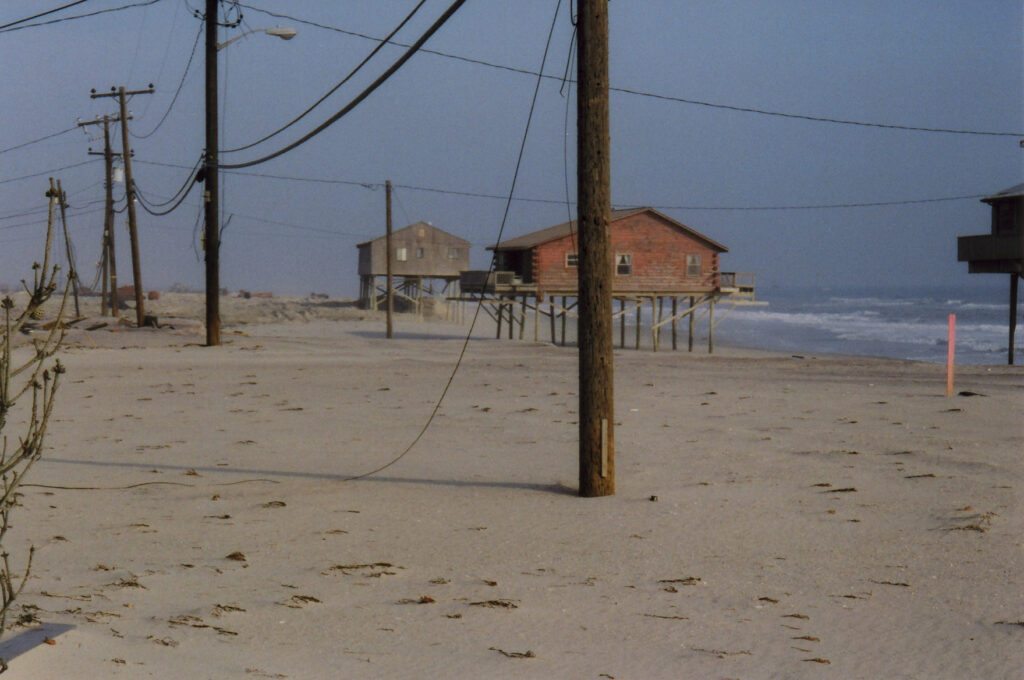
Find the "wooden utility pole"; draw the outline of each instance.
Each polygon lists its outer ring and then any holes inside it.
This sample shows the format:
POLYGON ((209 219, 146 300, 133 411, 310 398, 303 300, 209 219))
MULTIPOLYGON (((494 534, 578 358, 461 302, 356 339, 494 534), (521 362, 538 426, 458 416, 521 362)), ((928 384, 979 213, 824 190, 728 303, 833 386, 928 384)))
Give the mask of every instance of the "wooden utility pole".
POLYGON ((122 86, 111 92, 102 94, 92 93, 91 98, 110 97, 119 97, 120 117, 123 147, 122 158, 124 165, 129 233, 131 246, 133 273, 133 283, 136 306, 137 325, 141 328, 144 324, 145 315, 141 277, 141 267, 139 251, 135 205, 135 190, 131 166, 131 153, 128 126, 127 95, 152 94, 154 91, 151 84, 147 89, 142 90, 128 91, 122 86))
POLYGON ((45 194, 48 199, 48 217, 44 256, 44 259, 41 271, 42 281, 46 281, 50 271, 50 256, 52 244, 52 237, 54 217, 54 208, 59 196, 53 177, 49 179, 49 188, 45 194))
POLYGON ((79 127, 102 123, 104 138, 104 151, 98 152, 88 151, 89 155, 103 155, 105 164, 105 178, 106 200, 102 248, 103 275, 101 315, 106 316, 108 300, 111 306, 111 315, 115 317, 119 316, 119 303, 117 289, 116 258, 114 246, 113 172, 113 157, 120 155, 113 152, 110 142, 110 135, 109 124, 113 119, 104 115, 101 119, 87 122, 79 123, 79 127), (108 283, 109 281, 110 298, 108 298, 108 283))
POLYGON ((58 178, 57 184, 61 221, 64 236, 66 256, 69 268, 68 277, 72 288, 75 306, 75 314, 76 318, 81 318, 78 278, 74 261, 71 243, 67 227, 66 216, 66 194, 62 188, 61 182, 58 178))
POLYGON ((580 0, 578 9, 577 184, 579 239, 579 468, 579 495, 586 497, 614 495, 614 424, 612 310, 612 258, 609 229, 610 213, 610 188, 608 68, 608 19, 607 0, 580 0))
POLYGON ((137 326, 141 328, 144 324, 144 308, 139 249, 135 205, 135 190, 131 164, 131 155, 129 135, 127 124, 126 90, 122 85, 118 90, 123 148, 122 159, 124 164, 127 208, 133 272, 133 283, 136 308, 137 326))
POLYGON ((105 251, 109 268, 109 276, 111 315, 115 318, 119 317, 119 294, 117 290, 117 278, 113 197, 113 167, 112 162, 114 154, 111 149, 109 130, 109 121, 104 116, 104 140, 105 146, 104 151, 106 171, 106 208, 104 225, 105 251))
POLYGON ((113 152, 110 142, 109 123, 118 119, 105 116, 96 120, 78 123, 79 128, 102 123, 104 138, 104 150, 100 152, 94 152, 90 149, 88 155, 103 155, 105 164, 106 200, 103 239, 102 243, 103 281, 101 311, 101 315, 106 315, 108 300, 107 294, 108 276, 109 272, 110 302, 112 310, 111 315, 115 317, 119 316, 119 303, 117 289, 116 258, 114 248, 113 176, 112 169, 113 157, 120 155, 113 152))
POLYGON ((206 346, 220 346, 220 329, 219 299, 220 295, 219 272, 219 253, 220 239, 219 216, 219 179, 218 156, 219 143, 218 112, 218 80, 217 43, 219 0, 205 0, 205 143, 206 147, 204 172, 205 192, 204 223, 205 291, 207 338, 206 346))
POLYGON ((391 194, 392 186, 390 180, 387 180, 385 185, 386 205, 386 315, 386 337, 391 340, 393 336, 393 283, 392 266, 393 258, 392 253, 393 249, 392 242, 392 211, 391 194))

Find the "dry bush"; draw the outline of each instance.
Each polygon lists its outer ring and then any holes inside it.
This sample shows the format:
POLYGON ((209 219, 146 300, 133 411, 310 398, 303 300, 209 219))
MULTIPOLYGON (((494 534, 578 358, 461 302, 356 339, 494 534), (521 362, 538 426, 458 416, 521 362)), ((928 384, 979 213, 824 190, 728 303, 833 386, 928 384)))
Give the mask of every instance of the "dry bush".
MULTIPOLYGON (((14 568, 4 540, 10 527, 10 514, 17 504, 16 491, 31 467, 40 457, 59 382, 64 369, 59 361, 49 362, 59 347, 63 338, 62 320, 64 315, 68 287, 61 298, 56 320, 45 325, 42 337, 31 337, 39 328, 35 321, 42 318, 43 306, 57 290, 56 280, 59 267, 49 267, 49 251, 52 234, 52 218, 48 230, 44 264, 33 264, 33 283, 22 282, 28 294, 28 300, 23 309, 17 309, 11 297, 5 296, 0 302, 0 423, 0 635, 4 633, 8 612, 27 582, 35 547, 30 548, 22 569, 14 568), (12 428, 19 429, 15 444, 6 432, 10 419, 12 428), (16 338, 23 334, 28 335, 28 341, 18 348, 14 347, 16 338), (22 408, 16 408, 23 396, 28 403, 22 403, 22 408)), ((0 658, 0 673, 8 667, 0 658)))

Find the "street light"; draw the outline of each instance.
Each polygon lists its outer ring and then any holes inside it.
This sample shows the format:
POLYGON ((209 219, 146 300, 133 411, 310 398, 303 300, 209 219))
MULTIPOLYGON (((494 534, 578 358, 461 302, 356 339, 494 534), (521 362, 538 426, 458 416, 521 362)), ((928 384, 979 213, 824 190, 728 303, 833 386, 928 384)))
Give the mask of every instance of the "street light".
POLYGON ((220 345, 219 282, 219 200, 218 161, 219 135, 217 115, 218 109, 218 87, 217 52, 234 42, 253 33, 261 32, 289 41, 297 32, 293 29, 281 27, 248 31, 223 43, 217 43, 217 37, 219 0, 206 0, 206 24, 205 57, 206 61, 205 88, 206 147, 204 171, 205 193, 205 217, 204 240, 205 260, 206 346, 220 345))
POLYGON ((256 29, 245 32, 231 39, 217 45, 217 50, 219 51, 225 48, 229 45, 239 40, 255 33, 265 33, 272 36, 278 37, 284 40, 290 40, 298 33, 295 29, 283 27, 275 27, 266 29, 256 29))

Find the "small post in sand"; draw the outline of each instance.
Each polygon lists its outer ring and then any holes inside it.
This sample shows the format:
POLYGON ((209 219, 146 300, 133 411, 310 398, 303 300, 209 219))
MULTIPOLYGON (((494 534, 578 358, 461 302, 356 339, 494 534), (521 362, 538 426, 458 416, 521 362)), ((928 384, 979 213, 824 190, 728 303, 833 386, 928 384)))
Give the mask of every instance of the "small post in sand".
POLYGON ((955 346, 955 314, 950 314, 948 322, 948 336, 947 369, 946 396, 951 397, 954 391, 954 368, 955 346))
MULTIPOLYGON (((391 194, 392 186, 390 180, 386 180, 385 185, 386 211, 386 332, 386 339, 393 339, 393 278, 392 263, 393 259, 392 252, 392 215, 391 194)), ((377 291, 372 292, 375 300, 377 291)))

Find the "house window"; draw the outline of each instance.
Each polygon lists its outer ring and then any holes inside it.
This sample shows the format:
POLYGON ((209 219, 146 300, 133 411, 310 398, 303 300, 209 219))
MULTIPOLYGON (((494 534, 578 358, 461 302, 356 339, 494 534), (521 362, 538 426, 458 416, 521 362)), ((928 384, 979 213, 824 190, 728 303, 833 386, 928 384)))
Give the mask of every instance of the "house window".
POLYGON ((625 276, 631 275, 632 265, 632 254, 616 254, 615 258, 616 260, 616 275, 625 276))
POLYGON ((1016 231, 1017 205, 1007 202, 994 203, 992 214, 993 218, 993 229, 992 233, 996 235, 1003 234, 1011 234, 1016 231))
POLYGON ((425 249, 421 247, 416 249, 416 255, 417 259, 423 259, 425 254, 425 249))
POLYGON ((395 259, 400 262, 404 262, 408 260, 407 248, 403 247, 396 248, 396 254, 395 259))
POLYGON ((699 277, 702 273, 702 259, 700 254, 688 254, 686 257, 686 277, 699 277))
POLYGON ((578 253, 572 252, 570 253, 566 253, 565 258, 565 267, 570 268, 578 268, 579 258, 578 253))
POLYGON ((449 247, 447 253, 448 259, 454 260, 459 258, 460 254, 460 249, 457 247, 449 247))

